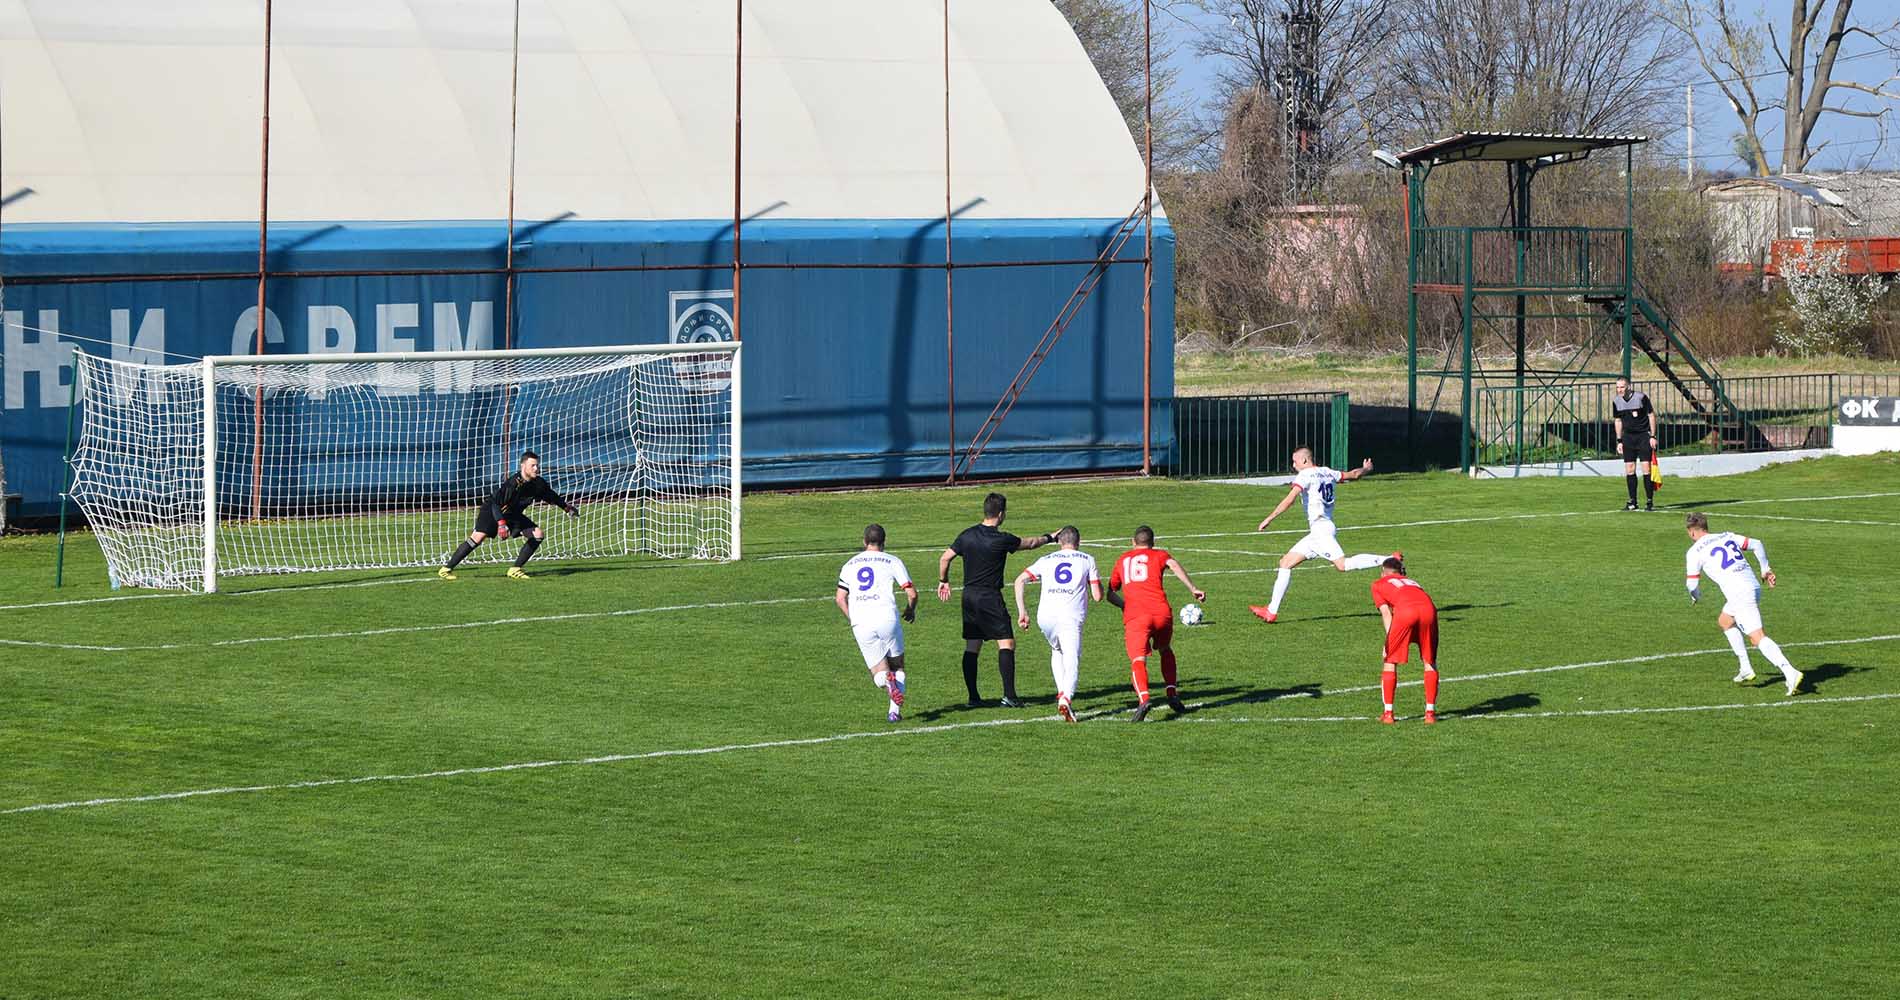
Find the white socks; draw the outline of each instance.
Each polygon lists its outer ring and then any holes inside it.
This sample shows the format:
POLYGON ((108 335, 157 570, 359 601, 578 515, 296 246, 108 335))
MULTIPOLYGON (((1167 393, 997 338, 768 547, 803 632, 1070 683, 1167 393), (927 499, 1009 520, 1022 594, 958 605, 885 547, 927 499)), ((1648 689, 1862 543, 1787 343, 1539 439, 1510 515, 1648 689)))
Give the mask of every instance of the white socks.
POLYGON ((1764 637, 1757 648, 1770 662, 1780 669, 1786 679, 1791 681, 1799 674, 1782 652, 1779 646, 1770 638, 1764 637))
POLYGON ((876 686, 882 689, 888 689, 889 685, 889 671, 879 671, 873 675, 873 681, 876 686))
POLYGON ((1290 570, 1282 567, 1277 569, 1276 577, 1271 598, 1268 607, 1270 613, 1277 613, 1279 607, 1290 584, 1290 570))
POLYGON ((1752 673, 1752 668, 1749 661, 1744 635, 1738 627, 1731 626, 1723 632, 1740 664, 1742 673, 1752 673))
POLYGON ((895 671, 894 680, 895 690, 900 694, 905 693, 907 679, 906 672, 902 670, 895 671))
POLYGON ((1359 554, 1344 558, 1344 568, 1348 571, 1376 568, 1380 566, 1387 557, 1383 555, 1369 554, 1359 554))

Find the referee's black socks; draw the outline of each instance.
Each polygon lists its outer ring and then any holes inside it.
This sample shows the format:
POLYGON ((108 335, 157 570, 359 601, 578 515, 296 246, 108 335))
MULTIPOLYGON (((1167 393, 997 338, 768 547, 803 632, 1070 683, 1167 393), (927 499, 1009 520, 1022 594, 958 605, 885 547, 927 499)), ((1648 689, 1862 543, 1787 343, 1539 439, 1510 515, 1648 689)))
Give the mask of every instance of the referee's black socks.
POLYGON ((969 700, 973 702, 979 700, 978 683, 978 651, 965 651, 962 661, 962 669, 969 700))
POLYGON ((1012 701, 1018 701, 1015 685, 1015 649, 999 649, 999 671, 1003 687, 1004 696, 1012 701))
POLYGON ((1629 503, 1633 505, 1637 502, 1637 491, 1638 475, 1635 473, 1629 473, 1625 476, 1629 503))

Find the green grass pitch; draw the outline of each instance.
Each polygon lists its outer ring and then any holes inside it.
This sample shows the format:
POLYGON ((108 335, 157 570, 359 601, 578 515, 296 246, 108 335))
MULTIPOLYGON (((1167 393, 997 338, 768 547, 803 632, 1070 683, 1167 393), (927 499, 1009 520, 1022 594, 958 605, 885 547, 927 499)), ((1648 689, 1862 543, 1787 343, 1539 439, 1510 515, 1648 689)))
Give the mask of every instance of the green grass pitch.
MULTIPOLYGON (((1030 710, 965 709, 957 611, 927 595, 909 637, 910 717, 892 727, 830 597, 837 569, 873 519, 926 587, 943 544, 975 519, 982 488, 748 497, 743 564, 622 561, 542 565, 527 584, 477 566, 449 584, 417 571, 239 579, 215 597, 109 592, 96 546, 80 535, 55 592, 50 538, 0 540, 0 694, 0 997, 1392 997, 1826 997, 1891 995, 1900 979, 1900 597, 1900 459, 1815 460, 1736 477, 1667 482, 1664 514, 1623 514, 1617 480, 1378 475, 1339 490, 1346 551, 1400 550, 1443 609, 1441 726, 1420 725, 1417 684, 1400 690, 1401 725, 1378 726, 1379 619, 1366 593, 1374 574, 1301 568, 1277 626, 1249 617, 1301 523, 1295 511, 1266 536, 1250 531, 1282 489, 1164 481, 1012 485, 1009 526, 1025 534, 1075 522, 1105 565, 1146 521, 1209 593, 1207 626, 1176 631, 1186 698, 1199 710, 1134 726, 1117 613, 1097 605, 1084 648, 1080 726, 1057 723, 1043 640, 1025 635, 1019 662, 1030 710), (1812 683, 1791 701, 1759 658, 1757 685, 1737 687, 1711 602, 1690 606, 1681 582, 1684 507, 1766 541, 1782 584, 1763 599, 1767 626, 1812 683)), ((986 696, 998 695, 993 650, 982 660, 986 696)))

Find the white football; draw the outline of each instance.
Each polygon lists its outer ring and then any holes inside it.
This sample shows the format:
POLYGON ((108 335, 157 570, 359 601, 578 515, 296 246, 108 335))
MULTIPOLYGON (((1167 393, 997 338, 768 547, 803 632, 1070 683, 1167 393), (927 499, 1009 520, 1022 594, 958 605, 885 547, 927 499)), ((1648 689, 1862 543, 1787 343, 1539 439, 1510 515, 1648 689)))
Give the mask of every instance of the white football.
POLYGON ((1180 620, 1183 625, 1191 626, 1199 624, 1203 617, 1203 609, 1197 604, 1189 603, 1180 608, 1180 620))

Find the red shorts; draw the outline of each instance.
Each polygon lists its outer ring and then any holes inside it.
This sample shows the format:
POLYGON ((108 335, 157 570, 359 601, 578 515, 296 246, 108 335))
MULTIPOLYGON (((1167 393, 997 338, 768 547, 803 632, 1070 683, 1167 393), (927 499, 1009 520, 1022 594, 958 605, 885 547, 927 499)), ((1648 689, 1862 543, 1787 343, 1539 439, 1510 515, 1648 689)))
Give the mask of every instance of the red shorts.
POLYGON ((1437 657, 1438 632, 1435 611, 1394 614, 1391 627, 1387 634, 1384 662, 1388 664, 1402 664, 1407 662, 1410 645, 1417 644, 1422 661, 1435 666, 1437 657))
POLYGON ((1132 616, 1124 618, 1125 644, 1130 661, 1145 657, 1152 646, 1156 648, 1171 643, 1173 624, 1172 611, 1161 613, 1132 616))

